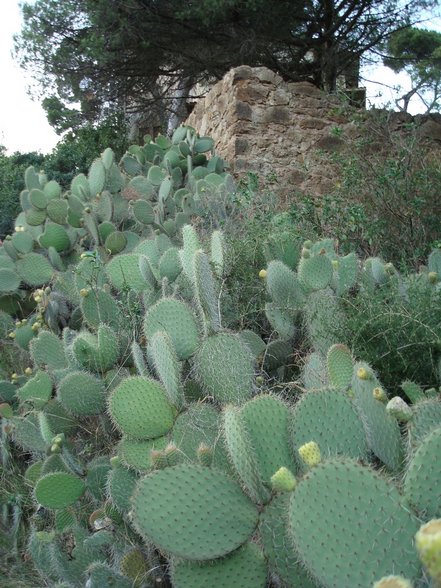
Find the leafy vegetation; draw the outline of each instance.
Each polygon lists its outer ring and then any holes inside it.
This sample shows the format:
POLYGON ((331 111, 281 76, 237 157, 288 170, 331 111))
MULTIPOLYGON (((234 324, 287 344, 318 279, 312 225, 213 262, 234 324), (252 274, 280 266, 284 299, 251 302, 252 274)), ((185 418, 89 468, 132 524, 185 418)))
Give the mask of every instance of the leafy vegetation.
POLYGON ((401 271, 377 255, 364 258, 340 252, 332 238, 304 238, 302 225, 291 225, 289 213, 270 216, 269 194, 260 193, 253 174, 238 189, 209 137, 199 137, 193 128, 180 126, 171 139, 146 137, 144 145, 131 145, 118 163, 110 147, 93 160, 86 174, 75 175, 68 191, 30 166, 25 170, 25 187, 14 231, 0 247, 0 341, 5 352, 0 373, 2 543, 30 561, 46 585, 130 588, 210 586, 333 588, 337 586, 430 587, 439 583, 441 407, 439 388, 441 377, 441 248, 434 248, 419 271, 401 271))

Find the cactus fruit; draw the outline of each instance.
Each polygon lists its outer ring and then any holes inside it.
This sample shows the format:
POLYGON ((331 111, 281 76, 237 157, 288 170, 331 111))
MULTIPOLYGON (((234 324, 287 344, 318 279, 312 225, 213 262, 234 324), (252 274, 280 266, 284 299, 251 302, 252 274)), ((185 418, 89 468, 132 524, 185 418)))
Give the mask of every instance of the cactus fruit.
POLYGON ((408 580, 400 576, 387 576, 374 583, 373 588, 413 588, 413 584, 408 580))
POLYGON ((220 471, 196 465, 182 464, 177 466, 158 470, 142 478, 138 484, 132 500, 133 508, 132 520, 138 532, 147 540, 151 540, 162 549, 174 555, 188 559, 201 561, 221 557, 233 551, 248 540, 253 533, 258 521, 258 513, 256 508, 242 492, 238 484, 220 471), (213 501, 213 491, 217 499, 213 501))
MULTIPOLYGON (((388 401, 386 406, 386 410, 388 414, 389 414, 401 422, 405 422, 409 421, 412 417, 412 410, 401 397, 397 396, 388 401)), ((374 396, 377 389, 378 388, 374 388, 374 396)))
POLYGON ((167 433, 173 425, 174 415, 173 409, 161 384, 154 380, 139 376, 133 376, 122 381, 112 392, 109 398, 109 410, 112 420, 122 433, 136 439, 154 439, 167 433))
POLYGON ((302 445, 298 450, 300 457, 306 466, 310 468, 315 466, 321 462, 321 454, 320 449, 317 443, 313 441, 311 441, 302 445))
POLYGON ((419 556, 428 573, 433 580, 436 588, 441 585, 441 519, 434 519, 422 526, 415 535, 415 545, 419 556))
POLYGON ((274 492, 289 492, 293 491, 297 483, 296 479, 290 470, 285 467, 281 467, 270 479, 271 483, 271 487, 274 492))

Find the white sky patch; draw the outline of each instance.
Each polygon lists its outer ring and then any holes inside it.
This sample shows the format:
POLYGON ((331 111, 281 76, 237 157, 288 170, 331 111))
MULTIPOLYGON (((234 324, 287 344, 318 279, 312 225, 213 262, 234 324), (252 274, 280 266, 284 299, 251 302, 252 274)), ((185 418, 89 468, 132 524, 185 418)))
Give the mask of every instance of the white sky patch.
MULTIPOLYGON (((51 152, 60 138, 47 121, 44 110, 38 102, 32 100, 27 94, 27 88, 32 82, 11 56, 13 45, 13 34, 20 32, 22 23, 18 0, 1 0, 0 17, 0 71, 3 82, 0 97, 0 144, 6 147, 8 153, 37 151, 45 154, 51 152)), ((410 81, 407 75, 403 73, 397 75, 391 70, 383 66, 373 66, 363 69, 362 75, 372 82, 361 82, 367 89, 367 106, 387 107, 396 110, 395 101, 398 92, 381 85, 385 84, 394 88, 401 86, 400 95, 411 88, 410 81)), ((420 26, 430 29, 441 30, 441 18, 430 17, 420 26)), ((409 112, 415 114, 426 109, 415 96, 411 101, 409 112)))
POLYGON ((9 154, 16 151, 25 152, 37 151, 43 153, 47 153, 51 151, 60 138, 49 124, 42 106, 27 95, 27 87, 29 83, 24 72, 12 58, 11 53, 13 46, 13 34, 20 32, 21 28, 21 17, 18 0, 1 0, 0 17, 0 71, 3 82, 0 97, 0 144, 6 147, 9 154))

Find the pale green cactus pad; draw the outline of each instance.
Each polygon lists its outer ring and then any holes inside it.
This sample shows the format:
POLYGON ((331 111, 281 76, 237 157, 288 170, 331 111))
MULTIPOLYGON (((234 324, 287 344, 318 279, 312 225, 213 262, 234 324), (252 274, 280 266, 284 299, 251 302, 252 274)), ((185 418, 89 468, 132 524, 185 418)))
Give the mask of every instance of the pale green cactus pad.
POLYGON ((160 548, 174 555, 193 560, 205 560, 221 557, 235 550, 250 538, 257 524, 258 516, 257 509, 243 493, 239 485, 222 472, 201 466, 186 464, 176 466, 157 471, 145 477, 139 482, 133 498, 133 521, 139 533, 147 540, 152 541, 160 548))
POLYGON ((38 503, 47 508, 56 509, 62 509, 76 502, 81 497, 85 490, 85 485, 81 478, 65 472, 55 472, 44 475, 37 483, 35 489, 35 497, 38 503))
POLYGON ((163 387, 160 383, 154 380, 139 376, 134 376, 126 379, 113 390, 109 399, 109 410, 112 420, 122 433, 135 439, 152 439, 166 434, 173 427, 174 412, 163 387))

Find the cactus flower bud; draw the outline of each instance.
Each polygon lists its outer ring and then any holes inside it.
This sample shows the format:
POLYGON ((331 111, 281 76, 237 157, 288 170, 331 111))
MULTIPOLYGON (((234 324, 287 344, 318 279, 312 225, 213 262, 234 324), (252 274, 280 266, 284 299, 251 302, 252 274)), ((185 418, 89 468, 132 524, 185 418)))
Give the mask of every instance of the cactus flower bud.
POLYGON ((85 297, 87 297, 89 294, 89 289, 85 288, 81 288, 79 292, 80 296, 85 297))
POLYGON ((339 261, 336 259, 335 259, 331 261, 331 263, 334 269, 338 269, 339 267, 339 261))
POLYGON ((428 573, 434 581, 436 583, 441 584, 441 519, 433 519, 419 529, 415 536, 415 545, 419 556, 428 573))
POLYGON ((9 334, 8 332, 8 337, 12 339, 15 339, 16 335, 15 332, 10 332, 9 334))
POLYGON ((258 276, 259 274, 259 278, 264 279, 267 277, 267 271, 265 269, 261 269, 263 270, 260 270, 258 276))
POLYGON ((368 380, 370 376, 368 370, 365 368, 362 367, 357 370, 357 377, 360 379, 364 380, 368 380))
POLYGON ((281 467, 271 478, 271 484, 273 491, 278 492, 289 492, 293 491, 297 483, 296 478, 289 469, 285 467, 281 467))
POLYGON ((305 444, 300 447, 298 451, 301 458, 307 466, 312 467, 318 464, 321 460, 321 456, 320 449, 317 443, 313 441, 305 444))
POLYGON ((413 414, 411 409, 401 397, 397 396, 390 400, 386 406, 386 411, 392 416, 401 422, 406 422, 411 419, 413 414))
POLYGON ((383 388, 379 387, 375 387, 373 391, 373 397, 377 400, 381 402, 383 402, 387 401, 387 397, 385 392, 383 388))
POLYGON ((434 283, 433 284, 438 282, 438 273, 433 271, 428 273, 428 278, 430 283, 434 283))
POLYGON ((32 375, 33 371, 31 367, 27 367, 24 371, 25 375, 29 375, 28 376, 32 375))
POLYGON ((381 579, 374 584, 373 588, 413 588, 412 583, 408 580, 400 576, 388 576, 381 579))

